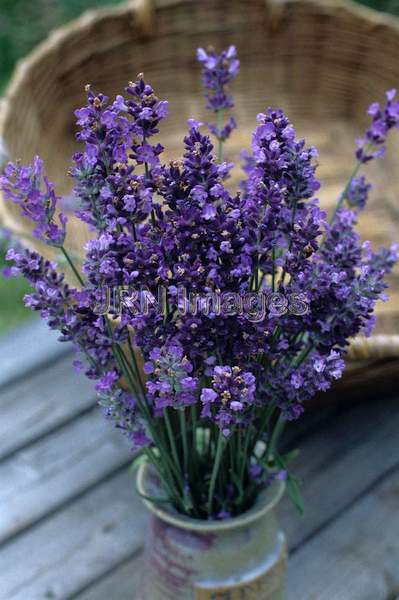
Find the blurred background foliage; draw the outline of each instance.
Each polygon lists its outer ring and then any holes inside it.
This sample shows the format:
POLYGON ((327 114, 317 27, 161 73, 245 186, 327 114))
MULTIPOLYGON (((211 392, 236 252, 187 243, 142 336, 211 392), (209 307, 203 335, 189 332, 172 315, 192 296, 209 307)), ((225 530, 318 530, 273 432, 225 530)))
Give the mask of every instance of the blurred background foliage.
POLYGON ((78 16, 85 10, 91 8, 97 8, 105 5, 116 4, 121 0, 0 0, 0 89, 5 87, 16 61, 25 55, 37 44, 48 35, 52 29, 78 16))
POLYGON ((390 13, 399 15, 399 0, 358 0, 360 3, 372 8, 385 12, 390 12, 390 13))
MULTIPOLYGON (((78 16, 85 10, 118 3, 122 0, 0 0, 0 95, 7 84, 17 60, 23 57, 37 44, 48 35, 52 29, 78 16)), ((10 329, 31 314, 23 305, 22 297, 28 290, 26 283, 20 279, 6 279, 0 276, 0 333, 10 329)), ((357 0, 363 4, 369 7, 399 15, 399 0, 357 0)), ((5 250, 6 242, 2 241, 0 236, 0 273, 5 265, 5 250)))
MULTIPOLYGON (((31 315, 31 311, 25 308, 22 299, 23 295, 28 292, 28 287, 25 281, 21 278, 6 279, 0 275, 0 334, 5 331, 15 326, 23 320, 31 315)), ((7 266, 6 265, 4 248, 0 248, 0 272, 7 266)))

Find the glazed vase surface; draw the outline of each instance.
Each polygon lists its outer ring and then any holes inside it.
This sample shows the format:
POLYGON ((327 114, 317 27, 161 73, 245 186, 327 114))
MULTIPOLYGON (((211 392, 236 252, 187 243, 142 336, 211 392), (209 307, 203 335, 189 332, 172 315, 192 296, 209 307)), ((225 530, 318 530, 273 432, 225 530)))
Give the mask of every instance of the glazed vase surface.
MULTIPOLYGON (((204 521, 183 516, 172 509, 143 500, 151 512, 150 528, 146 539, 143 574, 138 600, 284 600, 284 579, 286 568, 286 544, 284 534, 279 530, 276 515, 276 507, 284 492, 284 482, 276 481, 260 495, 255 505, 243 515, 222 521, 204 521)), ((141 465, 138 475, 138 489, 142 495, 153 496, 159 488, 156 476, 147 465, 141 465)))

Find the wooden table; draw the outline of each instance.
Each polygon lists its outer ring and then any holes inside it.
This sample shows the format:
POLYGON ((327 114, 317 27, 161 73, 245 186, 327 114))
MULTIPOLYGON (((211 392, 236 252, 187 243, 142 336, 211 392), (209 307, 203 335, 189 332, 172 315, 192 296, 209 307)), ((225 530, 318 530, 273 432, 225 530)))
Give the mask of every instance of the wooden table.
MULTIPOLYGON (((34 322, 0 341, 1 370, 0 386, 0 600, 78 599, 83 600, 133 600, 142 568, 140 557, 147 526, 147 516, 135 493, 132 475, 126 471, 131 459, 127 440, 100 415, 90 383, 71 369, 72 356, 68 346, 56 343, 40 323, 34 322)), ((310 415, 291 427, 293 442, 300 444, 302 451, 295 470, 302 480, 306 514, 301 520, 287 499, 281 509, 281 519, 291 549, 287 584, 289 600, 399 600, 399 397, 388 397, 326 410, 310 415)))

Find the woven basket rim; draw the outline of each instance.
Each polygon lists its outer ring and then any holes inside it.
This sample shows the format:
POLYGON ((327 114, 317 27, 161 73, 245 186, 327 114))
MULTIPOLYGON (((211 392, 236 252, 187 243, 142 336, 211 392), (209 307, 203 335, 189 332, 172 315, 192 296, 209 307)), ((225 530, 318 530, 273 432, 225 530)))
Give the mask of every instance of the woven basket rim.
MULTIPOLYGON (((135 17, 138 26, 142 28, 142 32, 146 34, 152 29, 151 25, 156 19, 156 12, 180 5, 190 4, 193 0, 127 0, 120 5, 87 10, 80 16, 67 23, 56 28, 25 57, 18 61, 10 81, 1 99, 0 114, 0 137, 4 131, 4 125, 9 118, 10 100, 23 90, 25 77, 36 63, 40 62, 47 53, 61 48, 64 42, 71 39, 71 35, 81 35, 86 29, 89 33, 91 28, 112 16, 135 17)), ((389 15, 358 3, 354 0, 264 0, 264 4, 272 11, 280 11, 286 6, 297 4, 309 5, 319 8, 321 12, 328 11, 334 12, 338 9, 344 9, 372 27, 384 26, 399 32, 399 17, 389 15)))

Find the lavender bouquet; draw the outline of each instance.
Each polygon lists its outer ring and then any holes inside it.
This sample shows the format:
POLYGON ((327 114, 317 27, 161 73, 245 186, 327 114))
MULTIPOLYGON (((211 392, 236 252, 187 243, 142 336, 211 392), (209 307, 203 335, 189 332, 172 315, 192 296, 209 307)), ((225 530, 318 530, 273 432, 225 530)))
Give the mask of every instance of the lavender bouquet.
POLYGON ((69 285, 54 263, 25 247, 8 251, 11 274, 23 274, 34 288, 24 302, 61 333, 60 341, 72 341, 82 358, 74 364, 96 382, 99 401, 107 416, 128 436, 138 456, 150 462, 159 474, 165 498, 177 511, 200 519, 222 519, 243 513, 274 478, 285 478, 293 500, 300 506, 298 487, 278 442, 286 422, 300 417, 307 400, 342 375, 347 340, 359 332, 370 333, 374 323, 373 308, 386 289, 384 278, 397 259, 396 248, 374 250, 354 232, 358 214, 365 206, 370 186, 358 172, 362 166, 383 153, 386 135, 399 124, 399 106, 394 91, 388 92, 385 105, 373 104, 370 108, 371 123, 357 149, 355 169, 339 200, 329 221, 314 196, 320 186, 315 176, 316 149, 305 146, 282 111, 270 109, 258 115, 251 151, 243 156, 245 176, 239 192, 232 194, 226 184, 233 164, 223 160, 224 145, 236 126, 229 85, 240 69, 234 46, 224 52, 198 49, 208 108, 216 117, 211 124, 189 119, 182 160, 162 162, 163 146, 153 141, 168 110, 167 102, 159 99, 142 75, 113 101, 87 87, 87 105, 76 112, 82 151, 74 155, 71 172, 80 206, 76 214, 94 234, 85 247, 85 259, 81 265, 65 250, 67 217, 57 211, 58 198, 52 184, 43 174, 43 164, 37 156, 29 167, 9 163, 1 179, 2 192, 35 223, 34 236, 59 250, 73 272, 76 288, 69 285), (215 148, 206 130, 216 139, 215 148))

